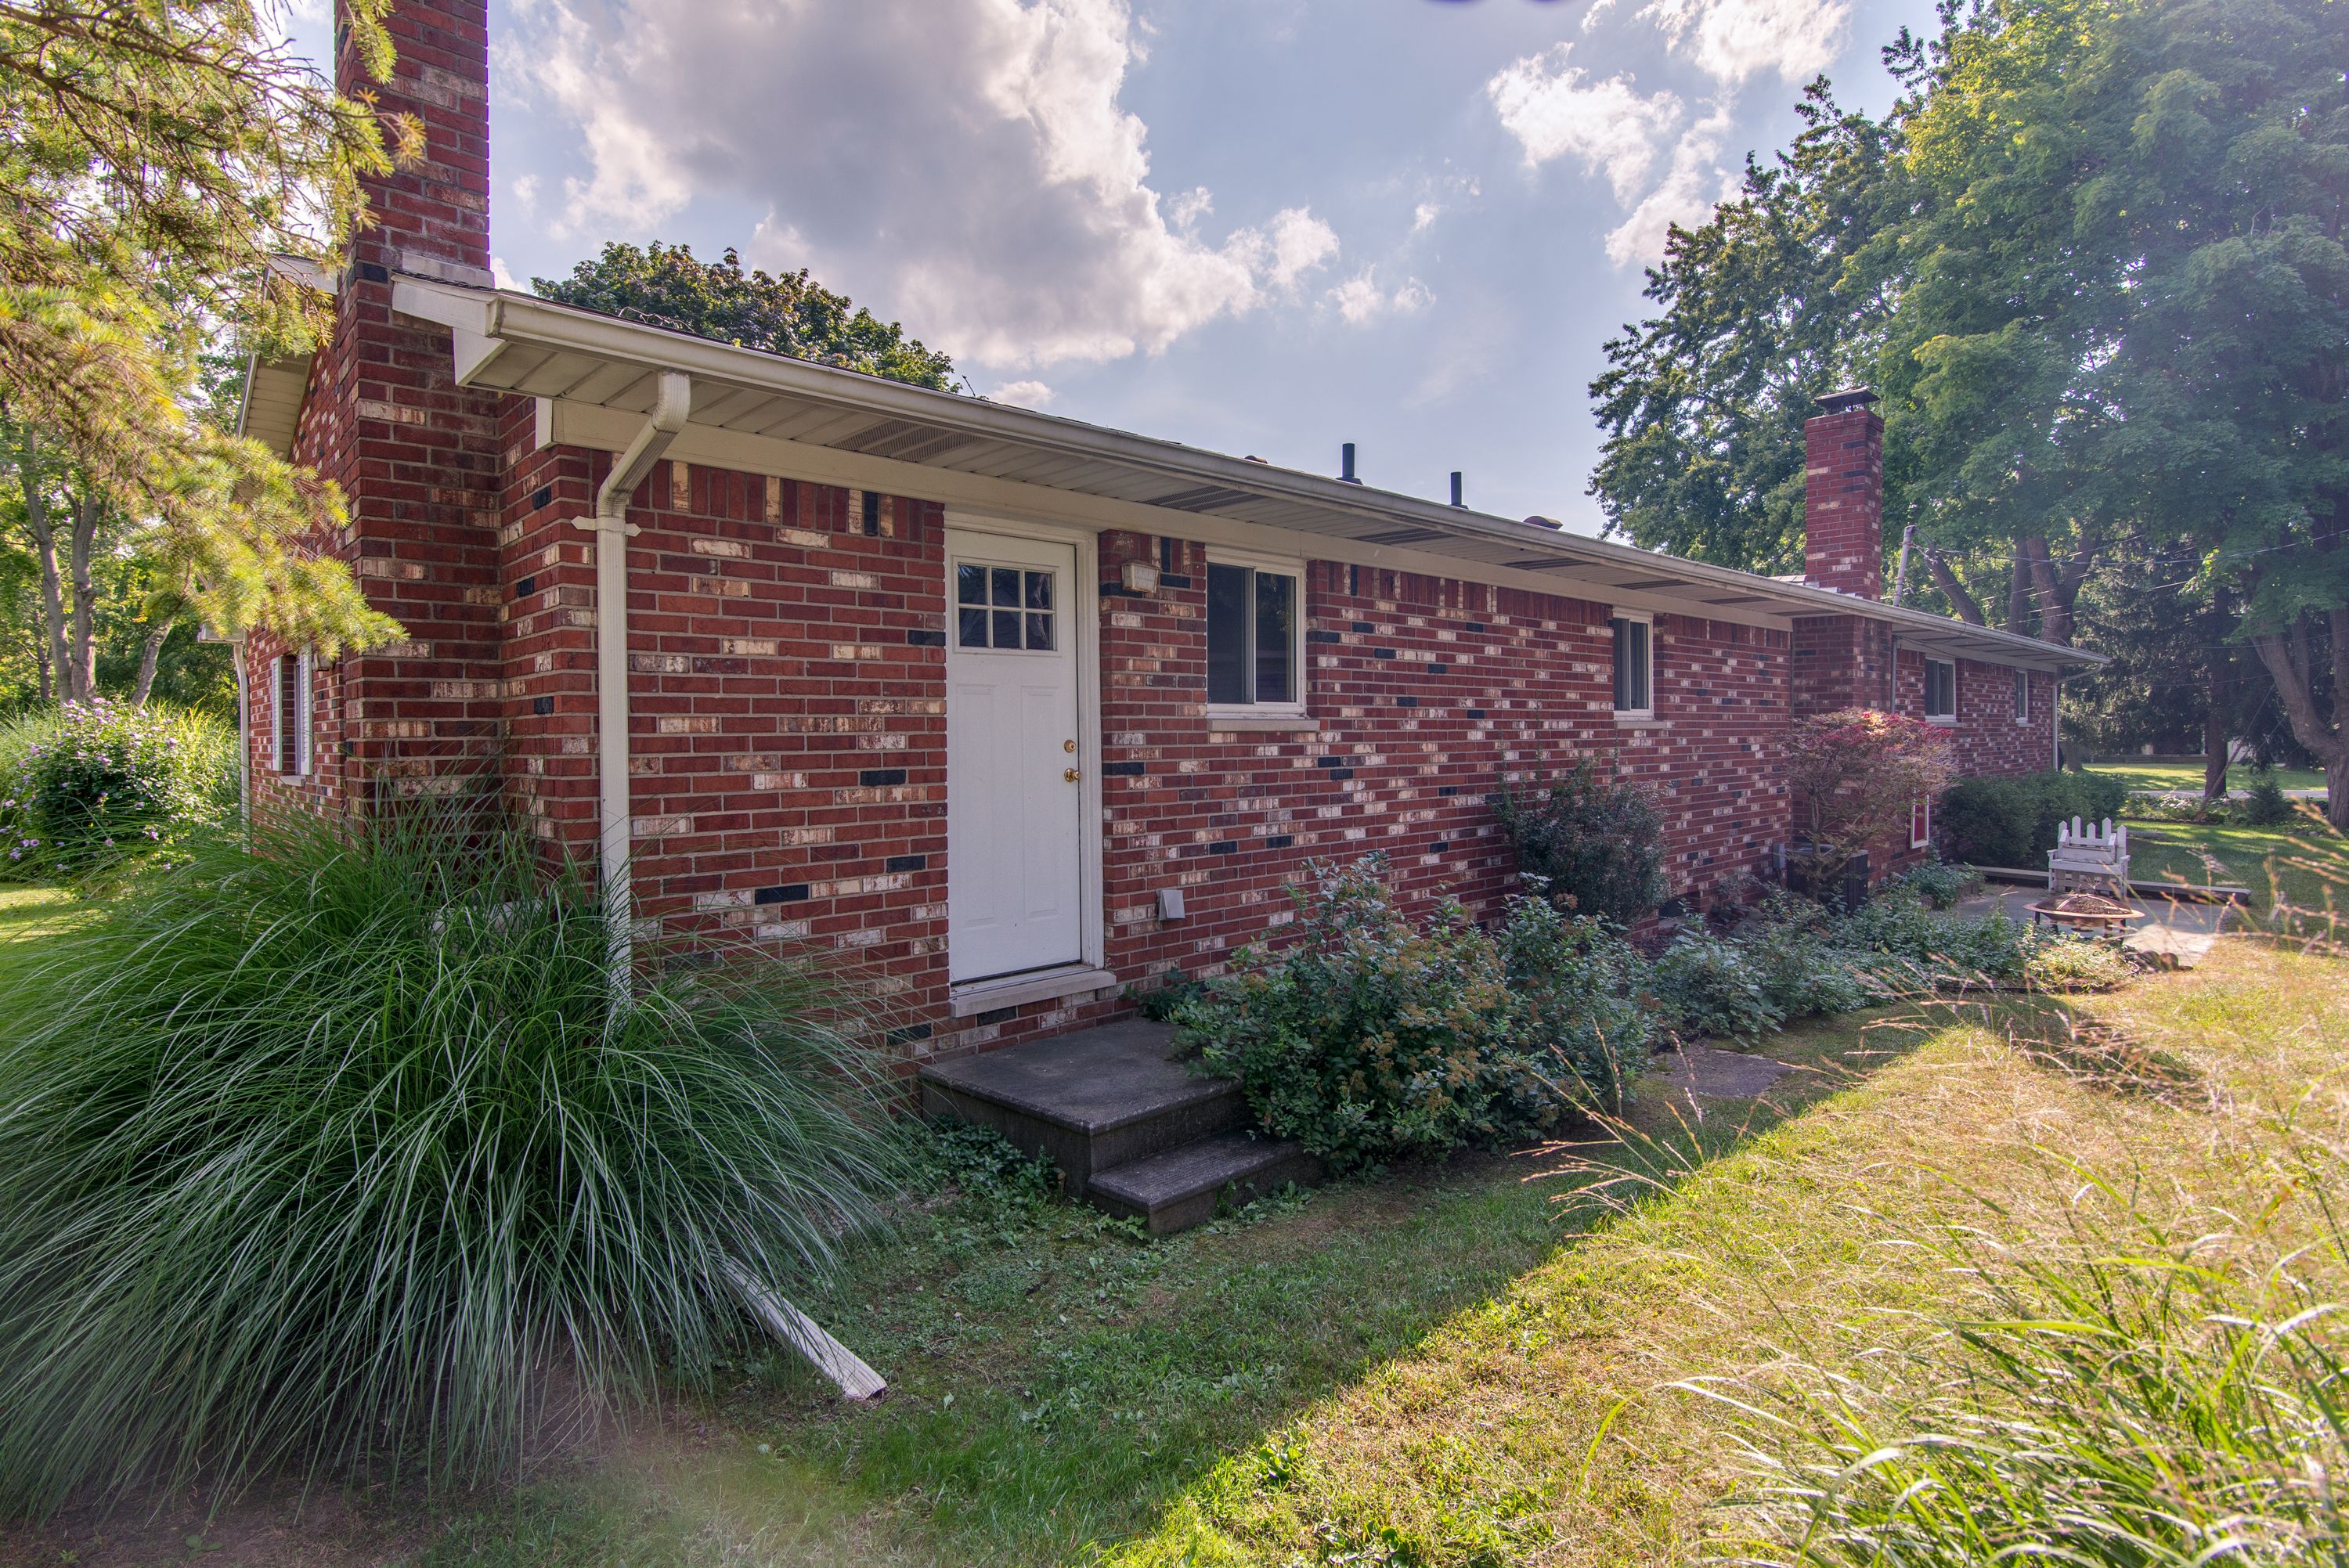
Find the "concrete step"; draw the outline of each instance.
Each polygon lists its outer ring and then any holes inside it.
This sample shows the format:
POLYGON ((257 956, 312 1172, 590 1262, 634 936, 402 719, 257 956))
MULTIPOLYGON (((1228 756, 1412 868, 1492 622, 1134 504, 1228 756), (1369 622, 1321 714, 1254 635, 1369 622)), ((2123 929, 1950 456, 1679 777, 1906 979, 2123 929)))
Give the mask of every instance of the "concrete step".
POLYGON ((1197 1078, 1174 1057, 1174 1031, 1166 1025, 1131 1019, 994 1051, 928 1064, 919 1071, 924 1113, 991 1126, 1025 1151, 1048 1155, 1061 1171, 1068 1196, 1088 1196, 1095 1175, 1246 1124, 1246 1105, 1236 1080, 1197 1078))
POLYGON ((1265 1140, 1247 1130, 1220 1133, 1095 1174, 1088 1193, 1093 1202, 1113 1213, 1141 1218, 1153 1234, 1167 1234, 1213 1219, 1221 1202, 1243 1203, 1289 1184, 1318 1185, 1324 1173, 1320 1161, 1291 1140, 1265 1140))

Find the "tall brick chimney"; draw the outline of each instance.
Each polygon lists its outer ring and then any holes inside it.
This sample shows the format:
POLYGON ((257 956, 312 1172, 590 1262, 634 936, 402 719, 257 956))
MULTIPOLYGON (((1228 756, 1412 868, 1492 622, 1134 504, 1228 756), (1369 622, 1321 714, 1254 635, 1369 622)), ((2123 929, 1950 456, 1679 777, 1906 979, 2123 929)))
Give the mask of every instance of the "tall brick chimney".
POLYGON ((1871 599, 1882 598, 1883 421, 1870 407, 1878 398, 1871 389, 1860 387, 1833 393, 1816 399, 1822 412, 1806 421, 1806 583, 1871 599))
POLYGON ((385 178, 366 181, 375 223, 354 239, 353 256, 357 261, 449 281, 490 286, 488 70, 487 0, 400 0, 385 19, 397 55, 392 78, 379 85, 368 77, 355 54, 338 5, 336 40, 337 88, 348 97, 372 90, 383 113, 409 115, 421 124, 425 137, 421 157, 385 178))

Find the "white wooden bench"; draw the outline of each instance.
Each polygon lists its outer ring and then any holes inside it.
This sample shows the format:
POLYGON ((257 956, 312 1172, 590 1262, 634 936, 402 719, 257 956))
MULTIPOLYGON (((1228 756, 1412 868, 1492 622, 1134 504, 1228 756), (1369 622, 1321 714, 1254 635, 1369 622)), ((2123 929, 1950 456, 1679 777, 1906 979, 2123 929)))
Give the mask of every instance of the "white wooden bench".
POLYGON ((2058 844, 2049 854, 2049 885, 2052 893, 2085 891, 2106 892, 2125 902, 2130 894, 2127 829, 2106 818, 2101 825, 2075 818, 2068 823, 2058 823, 2058 844))

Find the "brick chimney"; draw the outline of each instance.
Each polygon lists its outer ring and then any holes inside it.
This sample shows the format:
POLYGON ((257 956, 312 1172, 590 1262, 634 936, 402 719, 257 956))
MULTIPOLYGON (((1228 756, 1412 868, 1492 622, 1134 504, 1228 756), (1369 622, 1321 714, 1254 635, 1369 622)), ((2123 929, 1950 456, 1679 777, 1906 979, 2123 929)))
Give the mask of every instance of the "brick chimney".
POLYGON ((390 81, 378 84, 369 78, 352 48, 338 3, 336 38, 337 88, 347 97, 373 91, 383 115, 411 115, 424 129, 422 156, 384 178, 365 181, 375 224, 354 238, 354 259, 453 282, 490 286, 488 70, 487 0, 399 0, 384 20, 397 55, 390 81))
POLYGON ((1871 410, 1878 397, 1870 389, 1860 387, 1833 393, 1816 399, 1822 412, 1806 422, 1806 583, 1875 600, 1882 597, 1883 559, 1882 529, 1883 420, 1871 410))

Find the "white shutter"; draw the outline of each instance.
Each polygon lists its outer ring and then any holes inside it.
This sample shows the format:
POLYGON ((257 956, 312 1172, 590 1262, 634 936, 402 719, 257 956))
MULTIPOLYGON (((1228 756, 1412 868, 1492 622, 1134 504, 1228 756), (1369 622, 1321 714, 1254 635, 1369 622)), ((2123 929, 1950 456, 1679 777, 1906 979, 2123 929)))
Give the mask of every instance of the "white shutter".
POLYGON ((296 723, 297 772, 304 777, 309 776, 313 769, 313 657, 305 652, 297 660, 297 713, 296 723))

